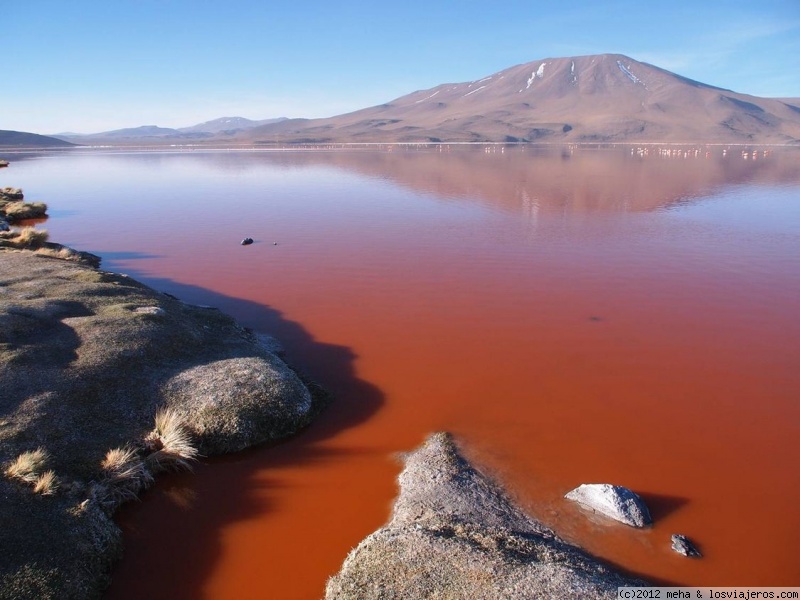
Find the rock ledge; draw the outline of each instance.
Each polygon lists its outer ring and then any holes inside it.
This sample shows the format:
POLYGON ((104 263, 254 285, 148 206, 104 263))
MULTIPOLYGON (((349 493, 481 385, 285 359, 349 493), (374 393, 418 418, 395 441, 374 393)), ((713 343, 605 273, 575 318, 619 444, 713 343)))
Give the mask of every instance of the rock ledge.
POLYGON ((618 574, 578 548, 563 541, 543 525, 527 516, 509 500, 498 486, 471 466, 459 452, 451 436, 445 433, 435 433, 421 447, 407 455, 404 469, 399 477, 400 491, 389 523, 369 536, 350 553, 338 574, 328 580, 326 600, 344 600, 450 598, 478 599, 581 598, 615 598, 618 585, 641 586, 645 583, 618 574))

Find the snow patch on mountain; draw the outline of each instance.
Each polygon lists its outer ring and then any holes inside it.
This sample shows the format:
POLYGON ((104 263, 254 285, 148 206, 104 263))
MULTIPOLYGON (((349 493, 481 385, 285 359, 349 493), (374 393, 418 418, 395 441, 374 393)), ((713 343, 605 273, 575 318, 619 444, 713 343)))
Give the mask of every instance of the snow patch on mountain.
POLYGON ((532 72, 530 77, 527 81, 526 90, 529 89, 536 79, 541 79, 543 78, 545 63, 542 63, 537 70, 532 72))
POLYGON ((439 94, 440 90, 438 90, 434 92, 434 93, 427 97, 422 99, 415 102, 415 104, 418 104, 425 101, 430 99, 439 94))
POLYGON ((647 87, 644 82, 634 75, 630 70, 630 69, 624 66, 621 61, 617 60, 617 64, 619 68, 630 80, 636 84, 640 84, 647 89, 647 87))
POLYGON ((484 85, 476 89, 471 91, 464 95, 464 97, 466 97, 470 95, 480 91, 486 88, 487 86, 484 85))

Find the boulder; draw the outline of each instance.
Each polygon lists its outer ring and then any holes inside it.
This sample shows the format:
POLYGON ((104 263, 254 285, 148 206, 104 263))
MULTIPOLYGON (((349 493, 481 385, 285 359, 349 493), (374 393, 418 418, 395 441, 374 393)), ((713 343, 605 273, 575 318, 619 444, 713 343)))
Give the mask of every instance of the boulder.
POLYGON ((565 497, 597 512, 633 527, 643 527, 653 524, 648 508, 639 496, 627 488, 609 484, 584 484, 567 493, 565 497))
POLYGON ((461 598, 473 600, 548 598, 615 598, 618 586, 642 586, 643 582, 621 575, 580 549, 563 541, 552 531, 527 515, 510 501, 498 485, 470 465, 460 453, 449 433, 435 433, 421 447, 407 455, 404 468, 399 477, 400 491, 388 523, 363 541, 348 555, 340 571, 329 580, 326 589, 326 600, 414 600, 426 598, 461 598))
POLYGON ((206 363, 180 372, 166 382, 161 389, 167 404, 189 419, 190 427, 198 439, 200 453, 206 455, 238 451, 256 444, 285 437, 307 422, 312 408, 312 398, 310 392, 293 371, 278 357, 265 352, 262 356, 230 358, 206 363), (235 411, 230 410, 229 406, 237 406, 235 411))

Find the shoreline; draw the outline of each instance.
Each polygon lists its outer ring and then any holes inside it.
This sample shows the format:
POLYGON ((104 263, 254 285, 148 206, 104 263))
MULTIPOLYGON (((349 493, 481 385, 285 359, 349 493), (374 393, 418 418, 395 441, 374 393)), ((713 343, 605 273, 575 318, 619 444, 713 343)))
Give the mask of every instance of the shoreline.
POLYGON ((72 261, 34 254, 31 250, 0 249, 0 278, 3 284, 1 384, 6 391, 0 425, 0 458, 4 471, 0 484, 4 522, 0 554, 6 558, 0 569, 0 596, 19 598, 98 598, 108 583, 111 566, 121 553, 121 532, 111 518, 119 505, 146 490, 157 472, 189 468, 195 456, 232 452, 292 435, 309 424, 328 401, 322 389, 303 380, 268 348, 268 343, 217 310, 191 306, 126 277, 72 261), (24 471, 11 469, 39 451, 43 460, 24 471), (158 415, 166 410, 174 417, 172 426, 158 423, 158 415), (49 472, 53 483, 47 490, 38 483, 49 472), (183 436, 180 446, 172 433, 183 436))

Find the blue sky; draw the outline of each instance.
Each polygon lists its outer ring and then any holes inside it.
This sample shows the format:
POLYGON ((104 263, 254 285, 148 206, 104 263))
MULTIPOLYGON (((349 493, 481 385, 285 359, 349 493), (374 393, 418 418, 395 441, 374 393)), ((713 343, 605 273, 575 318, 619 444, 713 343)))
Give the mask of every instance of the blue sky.
POLYGON ((719 0, 500 2, 411 0, 387 3, 377 1, 159 0, 0 0, 0 25, 3 42, 1 70, 4 90, 0 97, 0 128, 45 133, 72 131, 85 133, 148 124, 179 128, 226 115, 253 118, 330 116, 369 106, 442 83, 474 80, 516 64, 545 58, 614 52, 624 54, 706 83, 760 96, 800 97, 800 0, 719 0))

